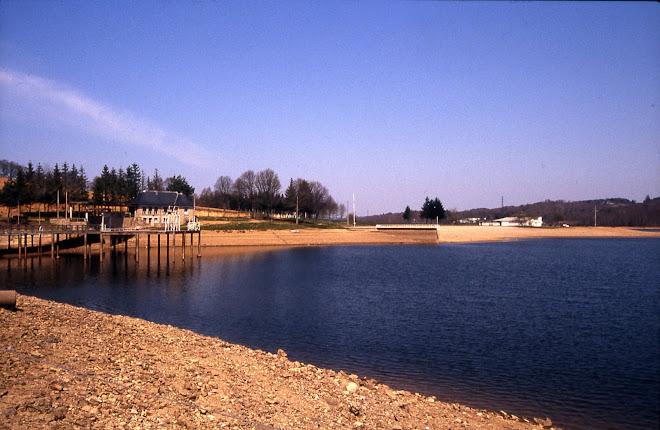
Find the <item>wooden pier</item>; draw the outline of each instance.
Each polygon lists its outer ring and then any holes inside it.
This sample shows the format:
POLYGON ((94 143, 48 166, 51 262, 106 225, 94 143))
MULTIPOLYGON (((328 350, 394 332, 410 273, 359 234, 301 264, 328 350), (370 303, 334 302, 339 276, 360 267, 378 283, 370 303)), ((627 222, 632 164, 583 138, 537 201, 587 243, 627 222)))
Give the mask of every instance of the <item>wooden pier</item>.
POLYGON ((24 227, 20 226, 0 227, 0 237, 4 246, 0 250, 0 257, 12 255, 17 255, 19 259, 27 259, 29 255, 36 255, 40 256, 50 254, 51 259, 59 258, 60 250, 82 249, 85 261, 93 255, 92 244, 98 244, 98 256, 102 262, 105 251, 110 247, 116 251, 117 245, 124 244, 124 250, 128 254, 129 240, 134 239, 135 252, 134 257, 137 262, 140 257, 140 241, 145 239, 148 251, 151 246, 151 237, 156 235, 159 254, 162 244, 161 237, 164 237, 166 251, 169 259, 171 246, 174 256, 177 243, 177 236, 181 237, 181 258, 185 260, 186 256, 186 237, 190 235, 189 246, 190 250, 189 257, 194 255, 195 236, 197 236, 197 257, 201 257, 201 230, 188 231, 184 230, 170 231, 150 229, 106 229, 92 228, 82 225, 49 225, 37 227, 24 227))

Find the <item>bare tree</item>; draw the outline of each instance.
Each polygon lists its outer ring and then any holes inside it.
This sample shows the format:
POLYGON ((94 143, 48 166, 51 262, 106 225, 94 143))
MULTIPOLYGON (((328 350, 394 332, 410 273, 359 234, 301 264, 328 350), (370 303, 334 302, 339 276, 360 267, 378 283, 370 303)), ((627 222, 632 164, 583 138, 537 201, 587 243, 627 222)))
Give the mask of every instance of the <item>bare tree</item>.
POLYGON ((245 209, 249 209, 253 212, 255 208, 257 192, 256 191, 256 176, 253 170, 248 170, 241 174, 234 183, 233 192, 241 208, 245 209))
POLYGON ((277 203, 281 188, 281 184, 277 174, 271 169, 267 169, 257 173, 255 181, 256 192, 259 200, 264 209, 270 211, 277 203))
POLYGON ((233 183, 232 179, 228 176, 220 176, 217 180, 214 186, 214 190, 222 194, 227 194, 227 195, 231 194, 232 190, 233 183))
POLYGON ((317 217, 326 210, 329 202, 330 195, 326 187, 316 181, 310 182, 311 196, 311 212, 317 217))
POLYGON ((342 203, 338 207, 339 218, 343 219, 345 214, 346 214, 346 205, 342 203))
POLYGON ((232 180, 229 176, 220 176, 216 182, 214 186, 214 190, 216 204, 220 207, 227 209, 230 207, 232 193, 234 184, 232 180))

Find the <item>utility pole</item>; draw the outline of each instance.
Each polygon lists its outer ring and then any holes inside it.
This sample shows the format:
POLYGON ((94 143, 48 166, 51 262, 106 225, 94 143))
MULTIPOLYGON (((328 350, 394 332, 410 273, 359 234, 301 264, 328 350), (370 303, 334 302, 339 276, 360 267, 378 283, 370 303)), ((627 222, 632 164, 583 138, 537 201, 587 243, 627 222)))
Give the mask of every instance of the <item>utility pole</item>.
POLYGON ((597 225, 597 213, 596 204, 594 207, 594 227, 598 226, 597 225))
POLYGON ((299 197, 297 191, 296 193, 296 225, 300 224, 299 223, 299 197))

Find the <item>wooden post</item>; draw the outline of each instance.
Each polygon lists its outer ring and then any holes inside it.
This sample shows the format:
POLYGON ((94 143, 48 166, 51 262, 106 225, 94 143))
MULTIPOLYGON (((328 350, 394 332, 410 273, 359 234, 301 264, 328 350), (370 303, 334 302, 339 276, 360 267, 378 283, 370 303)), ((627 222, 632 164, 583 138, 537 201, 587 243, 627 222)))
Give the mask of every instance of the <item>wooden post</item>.
POLYGON ((135 238, 135 259, 137 263, 139 260, 139 234, 136 233, 135 238))
POLYGON ((59 234, 56 234, 56 251, 55 249, 56 258, 59 258, 59 234))
POLYGON ((157 254, 159 263, 160 261, 160 255, 161 249, 160 251, 161 243, 161 237, 160 232, 157 236, 157 241, 158 249, 157 254))
POLYGON ((198 251, 197 256, 198 258, 201 257, 201 230, 199 230, 198 233, 198 251))
POLYGON ((86 231, 84 234, 84 240, 83 238, 84 246, 84 260, 87 260, 88 256, 87 253, 88 235, 86 231))
POLYGON ((103 259, 103 234, 101 233, 99 234, 100 244, 100 260, 102 263, 103 259))
POLYGON ((42 234, 40 231, 39 235, 38 244, 38 254, 41 255, 42 251, 42 234))
POLYGON ((53 233, 51 233, 51 259, 54 259, 54 255, 55 241, 55 234, 53 233))
POLYGON ((18 258, 20 262, 21 256, 21 245, 22 247, 21 240, 21 234, 19 233, 17 237, 18 239, 18 258))
POLYGON ((186 261, 185 260, 185 233, 183 233, 182 236, 182 260, 186 261))
POLYGON ((175 259, 176 240, 176 232, 173 232, 172 239, 172 243, 173 259, 175 259))

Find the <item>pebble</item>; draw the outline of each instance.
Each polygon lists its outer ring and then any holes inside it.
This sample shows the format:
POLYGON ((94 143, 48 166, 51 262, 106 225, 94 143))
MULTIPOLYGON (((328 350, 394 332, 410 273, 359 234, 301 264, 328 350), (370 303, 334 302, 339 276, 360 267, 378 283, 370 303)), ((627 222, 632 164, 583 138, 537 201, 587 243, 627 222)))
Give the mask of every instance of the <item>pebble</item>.
POLYGON ((353 382, 349 382, 346 386, 346 391, 348 391, 350 393, 354 393, 358 390, 358 386, 357 384, 353 382))

